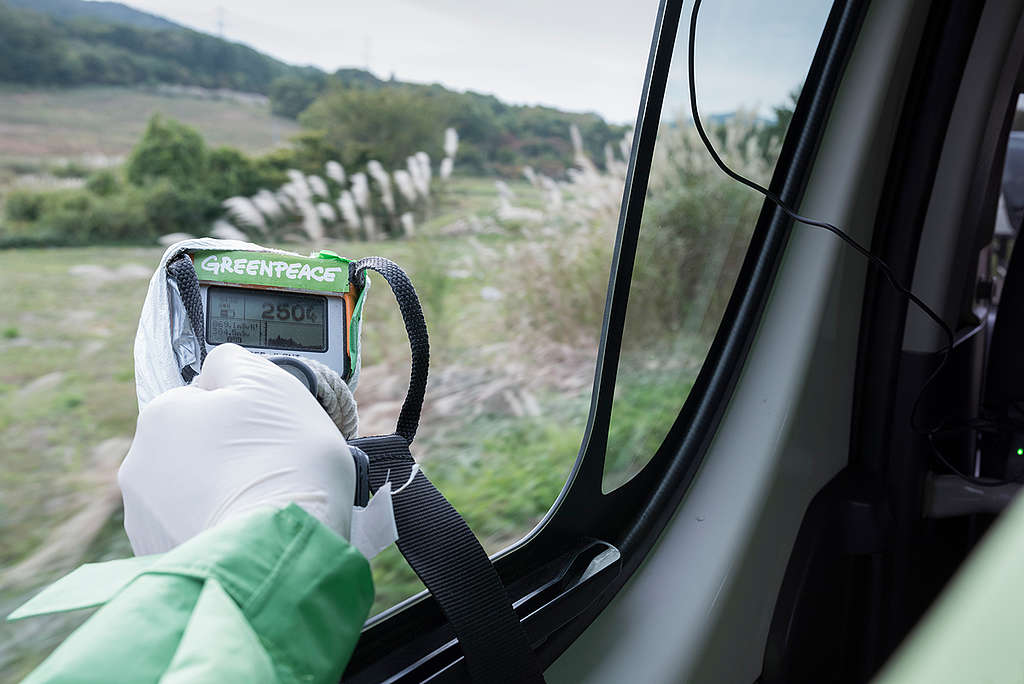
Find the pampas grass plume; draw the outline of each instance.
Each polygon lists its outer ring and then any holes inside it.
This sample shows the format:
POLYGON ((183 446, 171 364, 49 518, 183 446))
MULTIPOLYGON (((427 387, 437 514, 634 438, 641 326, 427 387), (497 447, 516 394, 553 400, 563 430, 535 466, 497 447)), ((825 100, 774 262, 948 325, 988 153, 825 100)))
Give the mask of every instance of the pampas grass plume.
POLYGON ((330 223, 335 223, 338 219, 337 214, 332 206, 325 202, 318 202, 315 206, 318 213, 321 219, 330 223))
POLYGON ((248 197, 236 196, 227 199, 222 202, 222 206, 227 210, 228 215, 238 223, 242 225, 258 228, 262 232, 266 231, 267 225, 263 215, 258 208, 248 197))
POLYGON ((357 206, 361 209, 366 210, 369 206, 369 188, 366 174, 362 173, 356 173, 351 176, 352 193, 357 206))
POLYGON ((445 130, 444 143, 443 149, 446 157, 454 159, 458 148, 458 142, 459 140, 457 131, 453 128, 450 127, 445 130))
POLYGON ((400 217, 400 223, 406 236, 409 237, 413 236, 415 232, 415 222, 413 214, 410 212, 405 212, 400 217))
POLYGON ((346 190, 341 195, 337 202, 342 218, 347 225, 354 230, 360 228, 360 219, 358 210, 354 199, 350 191, 346 190))
POLYGON ((393 177, 398 188, 399 192, 408 203, 415 204, 417 197, 417 190, 411 174, 408 170, 398 169, 393 172, 393 177))
POLYGON ((338 184, 344 186, 346 182, 346 177, 344 169, 339 162, 332 160, 325 163, 325 172, 328 178, 332 179, 338 184))
POLYGON ((316 175, 309 175, 307 179, 308 184, 313 193, 318 196, 325 199, 329 199, 329 192, 325 181, 320 177, 316 175))

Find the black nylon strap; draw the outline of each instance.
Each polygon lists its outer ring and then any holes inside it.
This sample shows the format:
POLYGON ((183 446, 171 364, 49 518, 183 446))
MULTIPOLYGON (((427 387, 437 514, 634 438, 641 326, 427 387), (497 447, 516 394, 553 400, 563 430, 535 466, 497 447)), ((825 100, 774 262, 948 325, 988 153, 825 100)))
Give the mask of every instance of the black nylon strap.
MULTIPOLYGON (((544 683, 541 669, 507 593, 486 553, 473 533, 459 514, 422 472, 418 472, 412 482, 393 498, 399 550, 438 603, 458 638, 467 669, 474 682, 504 684, 517 682, 544 683)), ((389 479, 395 489, 407 484, 414 462, 407 442, 399 435, 358 438, 350 442, 366 452, 370 460, 370 487, 374 492, 389 479)))
MULTIPOLYGON (((205 341, 205 321, 204 310, 198 281, 192 260, 187 253, 182 253, 167 264, 166 268, 169 275, 174 278, 177 285, 178 291, 200 350, 200 368, 204 364, 207 353, 205 341)), ((194 376, 194 372, 190 367, 186 367, 189 373, 194 376)), ((185 377, 185 382, 190 382, 192 377, 185 377)), ((184 378, 185 368, 182 372, 184 378)))
POLYGON ((365 286, 365 270, 372 270, 382 275, 391 288, 398 303, 409 338, 411 351, 411 367, 409 388, 397 423, 396 432, 411 444, 416 433, 425 392, 429 362, 429 343, 425 321, 415 289, 406 274, 397 264, 383 257, 370 256, 349 264, 349 279, 359 290, 365 286))
MULTIPOLYGON (((474 682, 499 684, 521 682, 540 684, 544 682, 541 669, 507 593, 483 547, 459 514, 421 471, 393 499, 399 550, 438 603, 459 641, 467 669, 474 682)), ((388 480, 396 490, 406 484, 415 464, 409 448, 417 429, 425 391, 429 361, 429 346, 426 326, 415 290, 405 273, 394 263, 381 257, 368 257, 350 264, 350 281, 358 288, 364 287, 365 269, 374 270, 383 276, 391 287, 400 308, 410 341, 411 353, 411 372, 409 388, 394 435, 360 438, 350 442, 367 453, 370 463, 370 488, 374 493, 388 480)))

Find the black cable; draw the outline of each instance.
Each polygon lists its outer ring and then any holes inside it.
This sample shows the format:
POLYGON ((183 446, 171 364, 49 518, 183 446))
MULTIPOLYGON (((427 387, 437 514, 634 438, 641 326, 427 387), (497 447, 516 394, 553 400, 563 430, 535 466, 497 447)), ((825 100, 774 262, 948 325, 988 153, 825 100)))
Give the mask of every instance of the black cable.
MULTIPOLYGON (((974 485, 984 487, 995 487, 1007 484, 1020 484, 1024 478, 1024 473, 1015 478, 1005 479, 979 477, 964 473, 947 460, 935 443, 936 438, 955 436, 967 431, 992 435, 1019 434, 1024 431, 1024 421, 1010 415, 968 418, 952 424, 946 421, 927 433, 929 447, 936 458, 958 477, 974 485)), ((1021 402, 1014 402, 1010 405, 1019 412, 1021 408, 1021 402)))
POLYGON ((947 468, 956 476, 965 481, 976 486, 985 487, 998 487, 1008 484, 1019 483, 1020 479, 1009 480, 977 477, 963 472, 952 464, 940 451, 934 441, 935 433, 928 433, 927 439, 933 455, 947 468))
POLYGON ((939 315, 908 288, 899 282, 888 264, 834 225, 828 222, 803 216, 792 209, 776 194, 770 190, 734 171, 722 160, 705 130, 699 114, 697 102, 694 65, 696 28, 701 0, 694 0, 689 28, 688 47, 688 83, 692 118, 697 132, 702 142, 716 164, 727 176, 761 194, 794 221, 826 230, 839 238, 863 257, 883 275, 893 288, 916 306, 941 328, 948 341, 939 352, 942 358, 923 384, 913 404, 910 417, 911 428, 917 433, 926 437, 934 453, 942 463, 958 476, 966 481, 984 486, 992 486, 1004 483, 984 481, 962 472, 951 465, 934 444, 934 438, 943 428, 943 424, 930 428, 919 426, 916 419, 920 403, 927 389, 945 367, 955 343, 955 332, 939 315))

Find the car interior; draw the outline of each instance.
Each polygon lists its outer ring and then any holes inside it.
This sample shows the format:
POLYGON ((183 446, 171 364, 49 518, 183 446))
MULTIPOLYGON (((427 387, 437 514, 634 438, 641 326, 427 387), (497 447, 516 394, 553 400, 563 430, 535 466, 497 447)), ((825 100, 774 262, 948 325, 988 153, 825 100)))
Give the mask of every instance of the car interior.
MULTIPOLYGON (((626 484, 603 492, 602 473, 634 263, 645 234, 640 228, 663 104, 681 84, 669 76, 702 38, 691 0, 663 0, 659 8, 622 205, 587 434, 570 477, 552 510, 529 536, 492 558, 549 682, 861 682, 870 680, 904 641, 1019 489, 1024 470, 1022 423, 1024 259, 1012 249, 1024 212, 1024 109, 1017 108, 1024 88, 1024 1, 837 0, 832 3, 769 184, 780 203, 765 199, 733 290, 697 380, 658 449, 626 484), (836 226, 870 253, 871 260, 828 231, 791 219, 792 211, 836 226), (954 333, 951 346, 929 310, 954 333), (893 285, 895 281, 921 301, 923 308, 893 285)), ((457 681, 467 676, 452 633, 438 604, 425 592, 370 620, 343 681, 457 681)), ((740 14, 744 3, 716 3, 740 14)))

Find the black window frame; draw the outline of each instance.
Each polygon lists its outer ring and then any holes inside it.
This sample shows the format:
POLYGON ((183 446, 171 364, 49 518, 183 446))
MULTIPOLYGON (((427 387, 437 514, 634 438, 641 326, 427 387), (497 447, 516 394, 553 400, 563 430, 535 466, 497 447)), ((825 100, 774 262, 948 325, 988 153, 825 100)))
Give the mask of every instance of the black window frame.
MULTIPOLYGON (((528 633, 543 668, 550 664, 586 629, 638 567, 668 523, 698 469, 728 403, 759 322, 793 224, 781 211, 767 201, 763 204, 735 286, 701 370, 661 446, 637 474, 616 489, 603 494, 604 458, 631 277, 665 90, 685 0, 662 0, 658 11, 620 213, 589 417, 581 448, 561 493, 537 528, 521 540, 491 558, 522 618, 531 613, 528 633), (553 601, 538 608, 529 601, 543 587, 554 587, 582 554, 615 547, 618 555, 608 577, 577 592, 570 606, 553 601)), ((454 637, 436 603, 425 590, 369 620, 343 678, 344 682, 411 681, 465 681, 466 673, 452 647, 454 637)), ((769 187, 794 207, 800 202, 845 67, 870 0, 834 0, 793 115, 769 187)))

